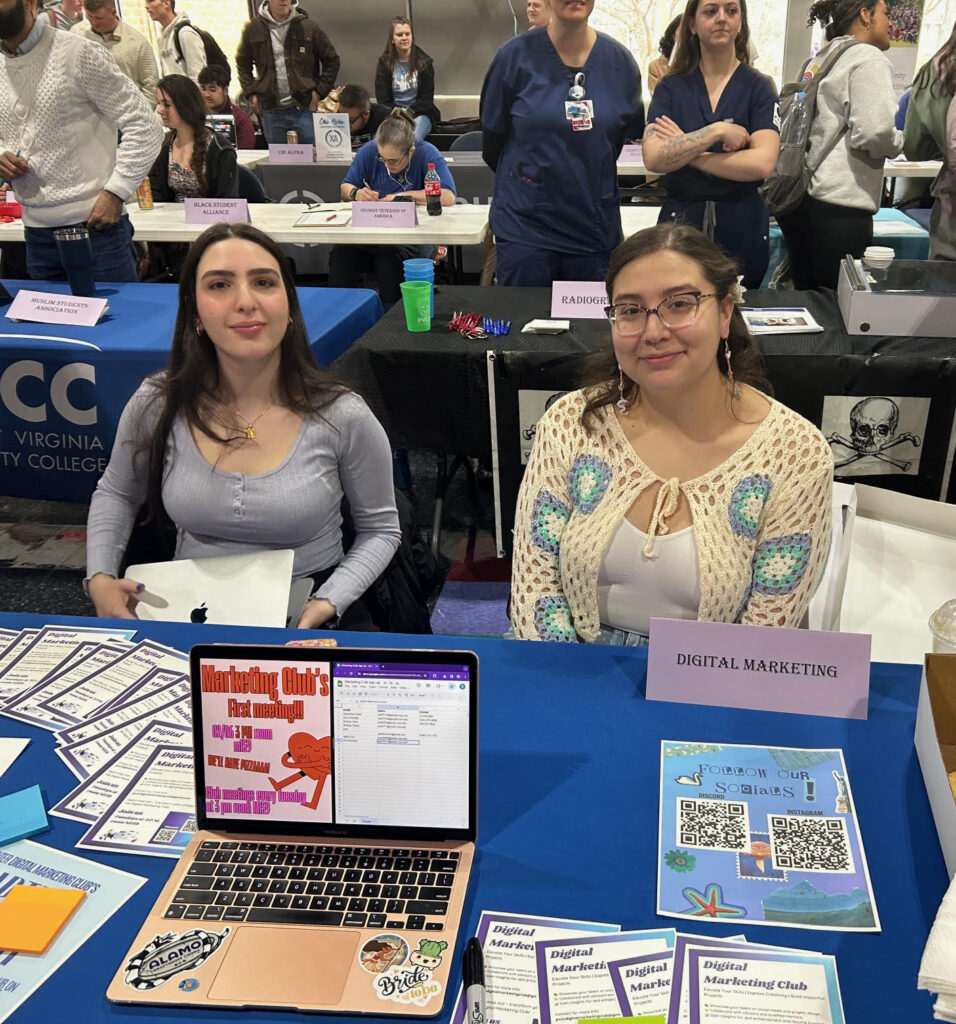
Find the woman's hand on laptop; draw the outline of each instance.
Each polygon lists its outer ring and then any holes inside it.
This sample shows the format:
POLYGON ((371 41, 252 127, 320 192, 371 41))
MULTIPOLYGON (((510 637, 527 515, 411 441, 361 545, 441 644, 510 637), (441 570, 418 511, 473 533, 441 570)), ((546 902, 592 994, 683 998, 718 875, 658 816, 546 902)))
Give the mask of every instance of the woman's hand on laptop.
POLYGON ((298 623, 298 629, 315 629, 320 627, 330 619, 334 618, 336 614, 336 608, 331 602, 324 598, 314 598, 307 601, 304 607, 298 623))
POLYGON ((143 584, 129 579, 117 579, 104 573, 97 573, 88 582, 88 593, 95 606, 97 617, 136 619, 131 609, 130 603, 143 588, 143 584))

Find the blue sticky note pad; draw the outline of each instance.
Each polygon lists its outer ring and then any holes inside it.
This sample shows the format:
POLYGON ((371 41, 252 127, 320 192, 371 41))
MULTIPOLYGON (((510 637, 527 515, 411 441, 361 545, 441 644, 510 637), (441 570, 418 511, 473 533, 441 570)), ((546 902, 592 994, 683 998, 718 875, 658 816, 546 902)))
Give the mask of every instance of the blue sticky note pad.
POLYGON ((48 830, 49 826, 39 785, 28 788, 0 798, 0 845, 4 845, 36 834, 48 830))

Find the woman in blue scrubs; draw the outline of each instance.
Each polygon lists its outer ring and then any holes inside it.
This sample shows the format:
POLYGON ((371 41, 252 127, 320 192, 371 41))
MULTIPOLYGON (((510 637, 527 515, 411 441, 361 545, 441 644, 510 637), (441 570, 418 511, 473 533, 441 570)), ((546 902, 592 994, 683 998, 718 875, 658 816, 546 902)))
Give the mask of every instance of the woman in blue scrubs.
POLYGON ((777 93, 770 79, 751 68, 748 61, 749 30, 747 26, 745 0, 689 0, 679 32, 676 54, 669 74, 662 78, 653 95, 643 147, 644 164, 650 172, 663 173, 667 197, 658 222, 682 222, 702 230, 738 263, 746 287, 759 288, 769 262, 769 216, 766 204, 756 189, 774 168, 779 148, 779 133, 774 121, 777 93))
POLYGON ((548 286, 555 280, 602 280, 612 251, 622 239, 616 161, 624 142, 642 137, 644 121, 640 73, 632 56, 623 46, 587 25, 595 0, 552 0, 549 25, 518 35, 500 48, 486 74, 480 103, 484 161, 496 172, 491 224, 498 248, 497 280, 499 285, 548 286))

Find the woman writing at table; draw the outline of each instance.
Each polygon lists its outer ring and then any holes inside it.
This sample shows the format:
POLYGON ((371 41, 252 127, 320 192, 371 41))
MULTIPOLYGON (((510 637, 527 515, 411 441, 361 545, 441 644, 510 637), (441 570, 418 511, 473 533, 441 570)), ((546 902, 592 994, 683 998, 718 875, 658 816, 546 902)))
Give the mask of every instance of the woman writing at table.
MULTIPOLYGON (((379 126, 373 139, 358 150, 340 188, 341 198, 346 201, 373 202, 390 202, 403 198, 421 206, 425 206, 424 177, 430 164, 434 164, 441 181, 441 206, 455 205, 455 185, 444 158, 437 148, 427 141, 415 142, 414 121, 409 111, 397 109, 379 126)), ((403 274, 402 262, 404 258, 429 257, 434 247, 376 245, 372 246, 338 245, 332 248, 329 260, 329 285, 333 287, 356 287, 363 268, 370 266, 374 269, 382 302, 388 305, 398 302, 403 274)))
POLYGON ((745 287, 759 288, 769 261, 769 212, 757 188, 774 168, 779 148, 779 134, 774 122, 776 91, 770 79, 751 68, 747 59, 749 36, 745 0, 689 0, 679 30, 673 63, 656 88, 648 114, 648 128, 644 138, 643 157, 648 171, 663 173, 667 196, 658 221, 685 223, 702 230, 739 263, 745 287))
POLYGON ((735 301, 737 266, 700 232, 686 226, 660 225, 634 234, 613 253, 606 281, 613 348, 595 374, 595 384, 561 397, 540 419, 517 505, 511 600, 511 625, 517 638, 644 645, 653 616, 783 626, 799 626, 825 565, 830 539, 832 456, 824 437, 808 422, 768 396, 760 362, 735 301))
POLYGON ((616 162, 625 141, 639 139, 645 129, 640 73, 631 54, 619 43, 588 25, 595 0, 552 0, 550 19, 545 29, 528 31, 506 42, 494 57, 483 82, 480 107, 484 160, 495 173, 494 200, 490 216, 497 247, 497 280, 499 285, 548 286, 555 280, 601 280, 612 250, 622 239, 616 162))
POLYGON ((87 530, 88 591, 100 617, 130 617, 138 585, 116 577, 138 509, 146 502, 150 517, 176 526, 176 558, 198 558, 292 547, 295 579, 310 577, 314 585, 298 626, 302 627, 373 628, 360 598, 391 561, 400 537, 392 483, 391 454, 385 432, 360 398, 316 368, 292 279, 280 249, 267 235, 246 224, 219 224, 206 230, 191 247, 180 279, 179 306, 167 370, 145 380, 122 413, 109 464, 92 497, 87 530), (347 496, 357 537, 343 556, 341 503, 347 496))

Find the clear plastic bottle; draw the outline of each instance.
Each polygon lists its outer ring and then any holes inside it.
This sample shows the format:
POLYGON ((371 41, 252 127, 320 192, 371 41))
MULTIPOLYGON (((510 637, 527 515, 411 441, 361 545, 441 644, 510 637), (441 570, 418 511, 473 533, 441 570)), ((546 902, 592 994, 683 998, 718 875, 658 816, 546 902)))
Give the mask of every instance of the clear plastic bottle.
POLYGON ((429 216, 442 215, 441 194, 441 181, 433 163, 429 163, 427 172, 424 177, 424 189, 426 197, 426 208, 429 216))
POLYGON ((780 141, 781 146, 786 145, 803 146, 807 141, 810 125, 810 113, 806 101, 806 94, 802 92, 797 92, 786 114, 780 141))

